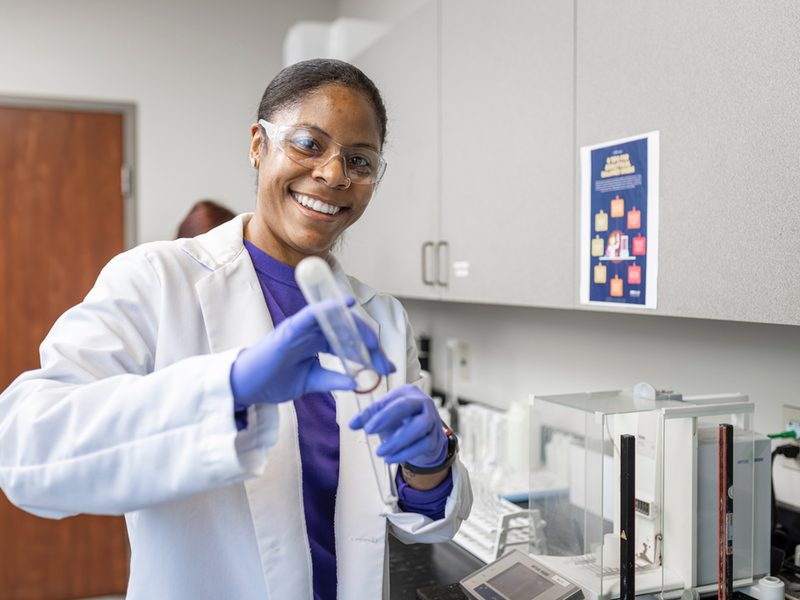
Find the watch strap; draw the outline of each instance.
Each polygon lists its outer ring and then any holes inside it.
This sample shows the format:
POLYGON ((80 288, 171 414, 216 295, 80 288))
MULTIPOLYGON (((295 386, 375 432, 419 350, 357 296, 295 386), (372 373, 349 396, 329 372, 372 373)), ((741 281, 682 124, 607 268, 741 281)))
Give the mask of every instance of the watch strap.
POLYGON ((450 427, 444 426, 443 431, 447 439, 448 445, 448 450, 447 455, 443 463, 429 467, 423 467, 411 464, 407 462, 402 463, 403 469, 416 474, 431 474, 438 473, 450 467, 455 460, 458 450, 458 439, 450 427))

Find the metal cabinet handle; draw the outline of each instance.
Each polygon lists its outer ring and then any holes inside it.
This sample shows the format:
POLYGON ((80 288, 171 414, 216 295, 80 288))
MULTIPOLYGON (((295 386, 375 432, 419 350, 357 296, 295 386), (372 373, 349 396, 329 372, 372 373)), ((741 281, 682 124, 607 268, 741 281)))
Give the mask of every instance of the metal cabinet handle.
POLYGON ((436 263, 437 267, 436 272, 436 283, 440 286, 447 287, 449 282, 447 276, 448 272, 449 252, 449 243, 446 241, 439 241, 436 245, 436 263), (443 280, 440 274, 445 273, 445 277, 443 280), (444 266, 442 269, 442 260, 444 257, 444 266), (440 252, 444 248, 446 252, 440 252))
POLYGON ((425 285, 433 286, 437 282, 427 277, 427 258, 428 254, 427 250, 433 248, 435 244, 431 241, 427 241, 422 244, 421 253, 421 260, 422 264, 421 266, 422 280, 425 285))

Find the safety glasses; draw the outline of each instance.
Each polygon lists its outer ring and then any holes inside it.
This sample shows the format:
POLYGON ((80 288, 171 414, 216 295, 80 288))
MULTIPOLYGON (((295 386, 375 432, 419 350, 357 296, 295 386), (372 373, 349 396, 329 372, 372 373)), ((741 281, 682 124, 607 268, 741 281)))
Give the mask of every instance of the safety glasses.
POLYGON ((290 125, 277 125, 260 118, 259 123, 270 140, 277 145, 290 160, 307 168, 312 169, 324 166, 335 157, 341 156, 346 177, 354 184, 374 184, 379 182, 386 168, 386 162, 379 152, 367 147, 342 146, 325 133, 313 127, 290 125))

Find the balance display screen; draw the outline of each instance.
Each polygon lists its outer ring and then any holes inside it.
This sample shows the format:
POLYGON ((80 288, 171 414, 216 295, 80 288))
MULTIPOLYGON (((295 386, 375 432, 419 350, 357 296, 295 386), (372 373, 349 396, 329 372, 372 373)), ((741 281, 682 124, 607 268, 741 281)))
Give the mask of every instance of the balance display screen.
POLYGON ((488 580, 489 584, 506 597, 513 600, 533 600, 552 587, 553 583, 522 564, 516 563, 498 575, 488 580))

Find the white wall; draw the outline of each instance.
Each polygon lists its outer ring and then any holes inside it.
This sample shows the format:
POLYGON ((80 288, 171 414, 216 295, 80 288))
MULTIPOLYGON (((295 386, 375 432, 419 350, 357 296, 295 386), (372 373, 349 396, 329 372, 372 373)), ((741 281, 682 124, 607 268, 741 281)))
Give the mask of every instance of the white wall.
POLYGON ((338 0, 338 10, 339 16, 369 20, 383 21, 389 23, 398 21, 415 11, 429 0, 338 0))
POLYGON ((800 327, 578 311, 476 305, 415 300, 404 300, 416 333, 424 332, 432 336, 434 386, 444 391, 446 384, 446 339, 455 338, 468 343, 470 355, 470 380, 458 382, 458 395, 504 408, 514 399, 526 399, 530 393, 547 394, 630 388, 640 380, 689 395, 706 393, 737 392, 748 393, 756 404, 755 428, 764 433, 781 430, 781 404, 800 405, 800 327))
POLYGON ((328 0, 228 0, 224 2, 208 0, 141 0, 134 2, 83 0, 35 0, 31 2, 0 0, 0 95, 50 97, 135 103, 138 109, 136 194, 138 205, 138 242, 172 237, 180 220, 194 201, 202 197, 214 197, 237 211, 251 210, 254 202, 254 180, 248 160, 249 128, 266 84, 282 66, 282 43, 287 28, 298 19, 335 19, 337 4, 328 0))

